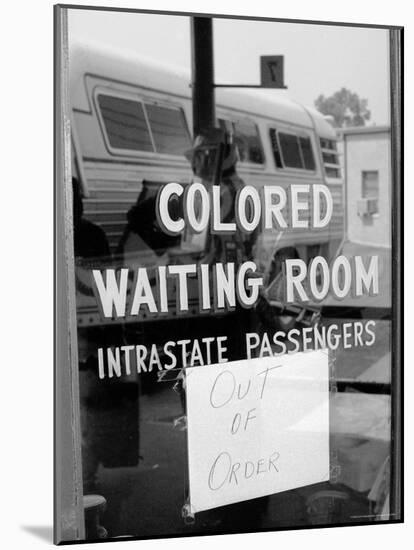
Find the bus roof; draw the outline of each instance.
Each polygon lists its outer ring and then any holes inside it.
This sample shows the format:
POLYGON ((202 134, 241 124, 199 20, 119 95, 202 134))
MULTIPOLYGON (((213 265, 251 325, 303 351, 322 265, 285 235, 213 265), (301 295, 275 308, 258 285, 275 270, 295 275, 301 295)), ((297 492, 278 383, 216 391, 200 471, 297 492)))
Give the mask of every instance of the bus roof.
MULTIPOLYGON (((71 44, 69 61, 70 93, 72 108, 89 112, 90 107, 83 76, 89 75, 120 83, 169 94, 191 100, 191 73, 182 67, 168 67, 154 60, 138 55, 133 51, 121 50, 99 44, 82 42, 71 44)), ((240 111, 258 117, 264 117, 284 121, 292 124, 310 128, 314 127, 320 136, 335 138, 335 131, 320 113, 313 109, 307 108, 291 100, 285 90, 243 90, 219 88, 216 92, 216 103, 218 107, 240 111)))

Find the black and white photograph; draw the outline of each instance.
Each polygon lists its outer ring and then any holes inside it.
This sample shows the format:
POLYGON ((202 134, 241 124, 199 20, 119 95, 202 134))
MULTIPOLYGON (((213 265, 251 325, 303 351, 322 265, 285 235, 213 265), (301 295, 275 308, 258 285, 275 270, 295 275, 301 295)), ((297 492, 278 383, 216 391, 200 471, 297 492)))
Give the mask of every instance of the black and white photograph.
POLYGON ((402 115, 402 26, 290 20, 202 13, 156 12, 60 5, 54 7, 55 135, 55 173, 54 540, 55 544, 229 534, 403 522, 402 423, 402 115))

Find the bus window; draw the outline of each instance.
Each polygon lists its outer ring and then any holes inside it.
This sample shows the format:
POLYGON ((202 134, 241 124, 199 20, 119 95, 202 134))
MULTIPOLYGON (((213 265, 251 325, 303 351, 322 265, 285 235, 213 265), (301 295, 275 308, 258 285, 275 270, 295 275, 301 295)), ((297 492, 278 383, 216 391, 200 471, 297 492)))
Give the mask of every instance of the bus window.
POLYGON ((264 156, 257 125, 253 122, 248 120, 243 120, 234 123, 234 128, 235 142, 238 148, 241 162, 245 162, 259 164, 264 164, 264 156))
POLYGON ((235 123, 227 119, 218 118, 219 127, 228 132, 234 136, 234 141, 237 147, 240 159, 240 162, 260 164, 264 164, 264 154, 258 130, 257 125, 251 121, 246 120, 240 121, 235 123))
POLYGON ((110 146, 116 149, 139 151, 153 151, 151 139, 147 125, 142 104, 136 101, 123 98, 100 94, 98 97, 98 102, 110 146))
POLYGON ((283 132, 278 132, 276 136, 276 130, 272 129, 270 131, 270 136, 276 164, 277 167, 283 167, 314 171, 316 166, 310 137, 297 135, 283 132))
POLYGON ((191 143, 183 112, 179 109, 169 108, 153 104, 144 104, 146 109, 156 151, 157 153, 176 155, 183 155, 186 150, 190 148, 191 143))
POLYGON ((222 129, 230 133, 230 134, 234 134, 234 124, 229 120, 219 118, 218 120, 219 126, 222 129))
POLYGON ((283 165, 281 157, 280 145, 278 139, 277 134, 275 129, 271 128, 269 132, 272 148, 274 158, 275 162, 277 168, 283 168, 283 165))
POLYGON ((302 159, 300 151, 298 139, 296 135, 280 132, 278 134, 281 147, 283 160, 285 167, 302 169, 303 167, 302 159))
POLYGON ((309 170, 315 170, 315 162, 312 149, 311 141, 309 137, 299 137, 299 143, 302 155, 304 165, 304 169, 309 170))
POLYGON ((321 138, 320 142, 325 173, 326 176, 332 178, 341 178, 341 172, 338 155, 337 148, 335 140, 321 138))

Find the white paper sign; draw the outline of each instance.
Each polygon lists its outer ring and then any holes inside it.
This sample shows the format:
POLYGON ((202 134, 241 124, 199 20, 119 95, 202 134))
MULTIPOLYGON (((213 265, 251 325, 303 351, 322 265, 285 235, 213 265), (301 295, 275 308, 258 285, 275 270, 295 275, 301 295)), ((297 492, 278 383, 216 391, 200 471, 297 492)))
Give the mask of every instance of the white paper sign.
POLYGON ((226 363, 187 368, 186 373, 190 502, 193 513, 233 503, 276 493, 328 480, 330 467, 329 456, 329 369, 328 352, 324 350, 276 357, 245 360, 226 363))

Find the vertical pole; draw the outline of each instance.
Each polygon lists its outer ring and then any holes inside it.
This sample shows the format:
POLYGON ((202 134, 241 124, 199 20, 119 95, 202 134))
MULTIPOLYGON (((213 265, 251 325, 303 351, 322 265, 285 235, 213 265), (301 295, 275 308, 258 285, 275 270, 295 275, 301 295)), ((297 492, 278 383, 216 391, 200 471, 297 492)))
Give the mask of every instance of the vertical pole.
POLYGON ((192 80, 193 102, 193 135, 195 136, 207 128, 215 126, 214 74, 213 51, 213 32, 212 27, 213 21, 211 17, 191 17, 192 56, 192 80))

